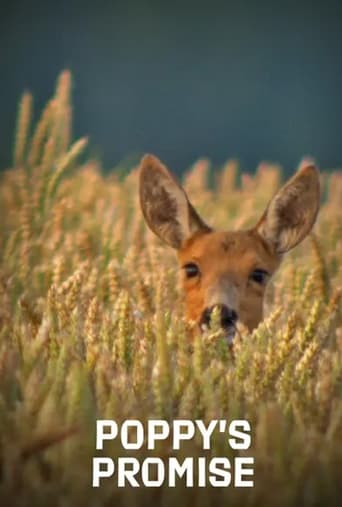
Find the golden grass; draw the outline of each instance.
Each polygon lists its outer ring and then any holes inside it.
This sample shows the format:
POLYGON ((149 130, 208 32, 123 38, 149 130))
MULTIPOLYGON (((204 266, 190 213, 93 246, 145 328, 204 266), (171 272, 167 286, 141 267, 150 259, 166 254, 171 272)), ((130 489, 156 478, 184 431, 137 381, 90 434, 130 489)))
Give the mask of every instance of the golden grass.
MULTIPOLYGON (((70 74, 65 71, 59 78, 56 93, 43 112, 34 130, 31 125, 32 98, 26 93, 20 104, 13 168, 1 174, 0 199, 0 399, 1 465, 0 497, 2 506, 14 496, 18 505, 129 505, 182 503, 196 505, 308 505, 337 505, 342 477, 342 321, 341 302, 342 270, 341 173, 322 173, 325 200, 313 235, 287 257, 267 293, 267 318, 252 335, 245 334, 235 344, 235 360, 220 339, 188 341, 181 294, 177 286, 177 267, 174 252, 164 247, 145 227, 138 205, 137 170, 120 179, 116 171, 104 177, 96 162, 78 163, 87 139, 71 142, 70 74), (95 455, 95 419, 140 419, 161 418, 221 419, 248 418, 253 428, 253 445, 247 454, 255 457, 255 488, 246 490, 154 489, 136 491, 115 489, 110 479, 99 489, 91 489, 91 457, 95 455)), ((240 174, 233 160, 215 175, 215 187, 208 187, 209 162, 199 160, 183 179, 195 205, 210 224, 226 229, 246 227, 254 223, 282 179, 279 167, 262 164, 253 176, 240 174)), ((212 452, 223 456, 228 451, 220 439, 212 452)), ((121 452, 114 442, 106 448, 109 455, 121 452)), ((188 453, 195 456, 201 453, 195 441, 188 453)), ((160 455, 169 455, 168 445, 160 445, 160 455)))

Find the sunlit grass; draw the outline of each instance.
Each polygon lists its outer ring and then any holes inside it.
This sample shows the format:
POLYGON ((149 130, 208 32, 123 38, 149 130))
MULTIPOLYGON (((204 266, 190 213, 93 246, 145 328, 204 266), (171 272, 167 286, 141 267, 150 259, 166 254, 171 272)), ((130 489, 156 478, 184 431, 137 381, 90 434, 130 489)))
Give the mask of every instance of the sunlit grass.
MULTIPOLYGON (((267 295, 265 320, 252 335, 244 334, 235 344, 234 357, 219 340, 190 340, 187 325, 183 318, 183 300, 177 284, 177 263, 173 252, 165 247, 146 229, 139 209, 136 169, 122 179, 115 171, 104 177, 96 162, 79 163, 87 139, 71 142, 70 75, 65 71, 59 78, 56 92, 33 130, 31 123, 32 98, 26 94, 21 101, 15 147, 13 168, 1 174, 0 199, 0 399, 1 465, 0 500, 16 497, 19 505, 113 505, 163 501, 205 505, 215 498, 216 504, 273 505, 337 505, 342 477, 342 334, 341 292, 342 282, 342 178, 341 173, 322 173, 322 183, 326 197, 313 235, 286 258, 267 295), (94 424, 97 417, 120 420, 153 418, 248 419, 253 427, 253 443, 248 455, 255 456, 255 488, 247 490, 148 490, 140 493, 115 489, 110 480, 99 490, 91 490, 91 457, 95 455, 94 424)), ((282 179, 280 168, 263 164, 253 176, 240 174, 236 162, 230 162, 215 175, 215 186, 207 186, 209 164, 199 160, 183 179, 193 202, 210 224, 223 229, 243 228, 254 224, 282 179)), ((122 452, 116 445, 108 447, 107 454, 122 452)), ((218 442, 216 452, 227 453, 222 442, 218 442)), ((195 455, 201 453, 194 442, 191 452, 195 455)), ((163 447, 160 454, 167 455, 170 449, 163 447)))

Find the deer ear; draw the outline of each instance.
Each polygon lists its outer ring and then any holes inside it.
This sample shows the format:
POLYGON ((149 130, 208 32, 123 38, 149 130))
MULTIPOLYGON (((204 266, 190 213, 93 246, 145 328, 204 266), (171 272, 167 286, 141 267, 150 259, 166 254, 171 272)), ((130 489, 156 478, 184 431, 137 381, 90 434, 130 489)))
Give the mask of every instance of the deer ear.
POLYGON ((198 231, 208 232, 211 230, 201 219, 189 201, 187 196, 184 190, 161 162, 160 160, 152 155, 145 155, 141 161, 140 170, 140 203, 143 214, 146 221, 151 230, 161 239, 166 243, 174 248, 179 249, 183 241, 198 231))
POLYGON ((310 231, 313 226, 316 219, 319 207, 320 197, 319 173, 315 166, 311 165, 302 166, 296 174, 278 192, 270 202, 256 228, 258 232, 266 241, 272 245, 279 254, 285 253, 301 242, 310 231))

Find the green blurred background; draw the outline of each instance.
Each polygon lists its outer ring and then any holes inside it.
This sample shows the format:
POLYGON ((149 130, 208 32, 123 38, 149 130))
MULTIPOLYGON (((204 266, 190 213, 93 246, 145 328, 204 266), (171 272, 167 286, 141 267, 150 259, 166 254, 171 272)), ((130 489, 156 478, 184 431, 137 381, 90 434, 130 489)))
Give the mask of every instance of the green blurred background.
POLYGON ((70 68, 74 78, 74 136, 90 135, 90 156, 99 156, 107 170, 126 158, 133 162, 142 152, 153 152, 166 161, 173 170, 180 172, 199 157, 208 156, 216 166, 231 157, 237 157, 245 169, 252 171, 261 160, 279 161, 287 171, 292 171, 302 156, 311 154, 323 168, 342 167, 341 131, 342 121, 342 4, 341 0, 310 1, 195 1, 117 0, 109 1, 13 1, 1 1, 0 44, 0 96, 1 104, 0 127, 0 164, 2 169, 10 164, 17 103, 22 90, 29 89, 34 94, 36 111, 40 110, 51 94, 57 76, 63 68, 70 68))

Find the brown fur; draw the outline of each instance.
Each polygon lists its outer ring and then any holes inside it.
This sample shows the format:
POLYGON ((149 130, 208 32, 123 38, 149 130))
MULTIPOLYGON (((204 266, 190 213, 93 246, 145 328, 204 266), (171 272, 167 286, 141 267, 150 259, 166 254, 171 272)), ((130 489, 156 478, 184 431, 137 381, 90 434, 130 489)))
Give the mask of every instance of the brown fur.
POLYGON ((317 169, 311 164, 300 169, 280 190, 271 201, 257 227, 259 233, 268 241, 274 244, 279 253, 286 252, 298 244, 310 231, 316 219, 319 207, 320 193, 319 177, 317 169))
POLYGON ((141 207, 146 221, 153 232, 158 235, 161 239, 174 248, 179 248, 181 244, 183 237, 194 233, 198 230, 210 230, 199 216, 189 201, 183 189, 160 161, 155 157, 151 155, 146 155, 141 162, 140 173, 140 181, 144 183, 140 185, 140 197, 141 207))
POLYGON ((199 322, 205 309, 222 304, 237 313, 240 321, 251 330, 258 326, 263 317, 263 300, 266 283, 259 283, 252 279, 253 270, 262 270, 268 273, 266 282, 280 265, 282 254, 294 247, 308 234, 314 224, 318 211, 320 194, 318 171, 312 164, 302 167, 295 175, 272 199, 257 225, 252 230, 229 232, 216 232, 206 225, 191 205, 185 192, 166 168, 155 156, 147 155, 142 160, 140 174, 140 202, 145 219, 152 230, 163 240, 171 246, 177 249, 186 301, 186 313, 189 320, 199 322), (186 276, 184 265, 195 262, 200 271, 199 275, 190 278, 186 276))
POLYGON ((237 312, 240 320, 251 330, 262 320, 262 304, 265 287, 249 279, 250 273, 255 269, 265 269, 271 276, 280 264, 280 258, 268 248, 256 232, 252 231, 222 232, 215 232, 200 234, 184 243, 178 253, 179 262, 181 267, 190 262, 196 262, 201 271, 201 276, 188 279, 183 272, 182 278, 186 296, 187 318, 191 320, 198 321, 204 309, 212 303, 226 303, 237 312), (217 294, 217 301, 215 301, 215 290, 217 294), (223 300, 226 293, 227 301, 223 300))

